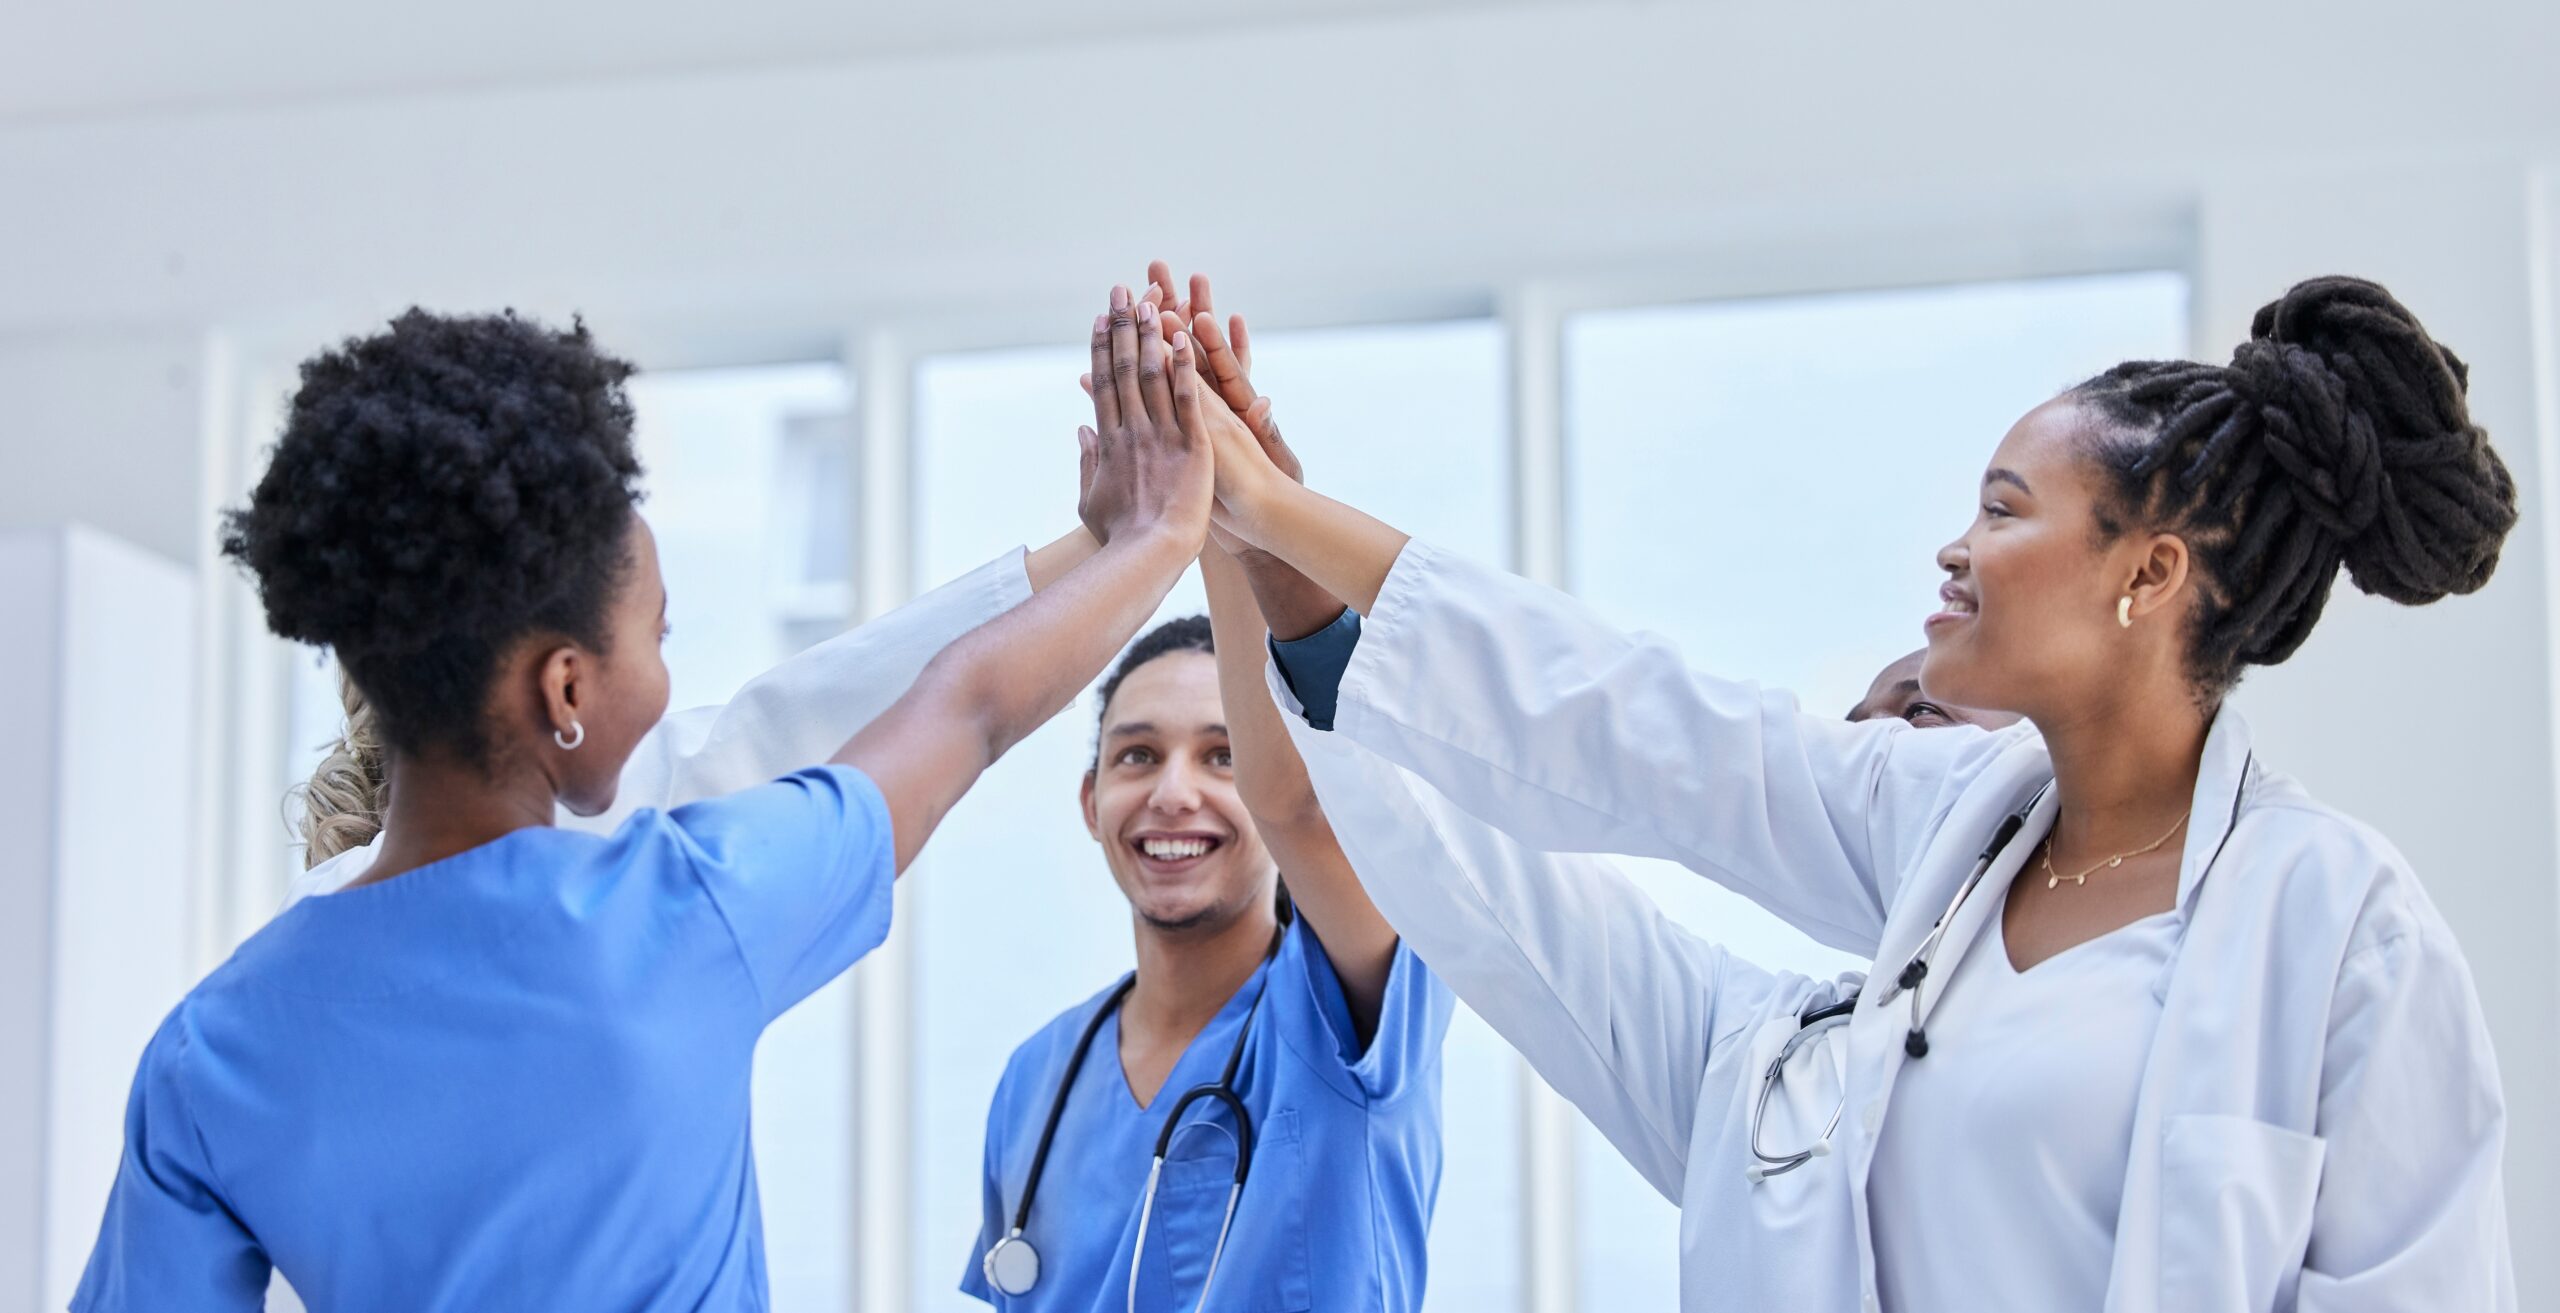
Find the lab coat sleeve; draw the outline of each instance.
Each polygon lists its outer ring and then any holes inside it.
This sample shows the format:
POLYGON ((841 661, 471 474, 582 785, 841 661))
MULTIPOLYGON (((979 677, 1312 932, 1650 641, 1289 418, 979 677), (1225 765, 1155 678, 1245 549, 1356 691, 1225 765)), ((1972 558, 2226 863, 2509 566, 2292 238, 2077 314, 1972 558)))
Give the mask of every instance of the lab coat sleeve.
POLYGON ((2501 1085, 2485 1023, 2468 971, 2445 925, 2430 912, 2351 954, 2341 969, 2332 1010, 2317 1120, 2325 1150, 2298 1300, 2300 1313, 2376 1313, 2417 1308, 2511 1310, 2516 1306, 2502 1174, 2506 1118, 2501 1085))
POLYGON ((1399 556, 1368 619, 1341 685, 1336 731, 1416 773, 1459 806, 1535 848, 1667 857, 1740 892, 1826 945, 1872 956, 1903 864, 2000 739, 1969 728, 1915 732, 1897 722, 1858 724, 1804 715, 1791 696, 1693 672, 1666 640, 1620 632, 1570 597, 1414 541, 1399 556))
POLYGON ((1547 1082, 1573 1103, 1656 1189, 1678 1202, 1708 1066, 1768 1015, 1790 1011, 1817 986, 1803 977, 1765 971, 1678 927, 1624 874, 1597 857, 1543 853, 1520 844, 1456 806, 1413 775, 1337 734, 1315 731, 1294 715, 1285 717, 1337 839, 1376 905, 1415 955, 1524 1056, 1547 1082))
POLYGON ((791 657, 756 678, 727 703, 669 715, 644 736, 622 772, 614 807, 592 818, 560 816, 563 826, 607 834, 640 808, 666 808, 747 788, 824 761, 908 691, 926 663, 955 640, 1031 597, 1025 550, 1018 548, 876 619, 791 657))
POLYGON ((129 1098, 123 1155, 97 1242, 70 1307, 77 1313, 107 1313, 114 1310, 255 1310, 263 1307, 271 1269, 267 1255, 223 1199, 202 1138, 186 1103, 183 1074, 188 1038, 183 1008, 172 1016, 147 1048, 129 1098))

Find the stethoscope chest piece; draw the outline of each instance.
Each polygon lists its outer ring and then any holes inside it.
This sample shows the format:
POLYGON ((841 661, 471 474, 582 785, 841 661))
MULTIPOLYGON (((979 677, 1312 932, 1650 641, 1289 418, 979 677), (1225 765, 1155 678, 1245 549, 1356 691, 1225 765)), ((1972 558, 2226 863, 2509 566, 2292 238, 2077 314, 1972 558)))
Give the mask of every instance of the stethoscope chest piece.
POLYGON ((1016 1230, 997 1242, 983 1257, 983 1270, 989 1285, 999 1293, 1011 1297, 1027 1295, 1037 1286, 1040 1273, 1040 1260, 1036 1249, 1016 1230))

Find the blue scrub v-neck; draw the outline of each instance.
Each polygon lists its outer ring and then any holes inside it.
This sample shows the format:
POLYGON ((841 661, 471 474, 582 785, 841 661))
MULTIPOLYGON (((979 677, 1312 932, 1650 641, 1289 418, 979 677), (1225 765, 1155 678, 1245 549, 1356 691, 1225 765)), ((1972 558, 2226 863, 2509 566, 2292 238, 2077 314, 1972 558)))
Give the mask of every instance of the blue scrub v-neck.
MULTIPOLYGON (((1260 990, 1261 996, 1234 1083, 1255 1121, 1256 1156, 1221 1257, 1209 1311, 1224 1313, 1415 1308, 1424 1284, 1427 1227, 1440 1170, 1440 1050, 1453 1006, 1447 989, 1399 947, 1376 1034, 1362 1049, 1329 961, 1302 920, 1284 933, 1279 951, 1236 991, 1180 1055, 1152 1101, 1140 1106, 1118 1056, 1119 1017, 1106 1018, 1070 1092, 1025 1234, 1041 1255, 1041 1282, 1024 1297, 1004 1297, 986 1285, 979 1260, 1007 1230, 1050 1106, 1083 1029, 1111 995, 1105 990, 1057 1017, 1014 1052, 988 1116, 982 1230, 961 1289, 1004 1310, 1123 1311, 1142 1195, 1164 1114, 1185 1091, 1215 1081, 1260 990)), ((1231 1113, 1205 1099, 1190 1106, 1169 1147, 1138 1282, 1139 1308, 1155 1313, 1191 1310, 1210 1262, 1233 1181, 1236 1146, 1231 1113)))

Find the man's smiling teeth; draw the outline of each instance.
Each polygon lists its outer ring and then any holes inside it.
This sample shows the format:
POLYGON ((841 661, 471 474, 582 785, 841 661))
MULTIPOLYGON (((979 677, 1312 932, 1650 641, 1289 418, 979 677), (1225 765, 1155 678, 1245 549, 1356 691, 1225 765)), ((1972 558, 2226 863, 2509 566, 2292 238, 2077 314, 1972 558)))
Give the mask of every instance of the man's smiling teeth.
POLYGON ((1140 841, 1141 851, 1151 858, 1158 860, 1180 860, 1205 855, 1213 845, 1210 840, 1202 839, 1183 839, 1149 838, 1140 841))

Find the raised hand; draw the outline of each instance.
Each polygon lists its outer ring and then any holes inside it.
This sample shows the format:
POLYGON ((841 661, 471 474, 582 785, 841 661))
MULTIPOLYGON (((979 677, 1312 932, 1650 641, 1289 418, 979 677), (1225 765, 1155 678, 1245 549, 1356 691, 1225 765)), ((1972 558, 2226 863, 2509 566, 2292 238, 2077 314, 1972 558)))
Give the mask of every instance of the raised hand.
POLYGON ((1108 545, 1117 534, 1160 531, 1187 538, 1195 549, 1206 532, 1217 474, 1212 427, 1203 414, 1202 383, 1189 334, 1177 333, 1169 347, 1159 318, 1125 288, 1113 289, 1110 312, 1095 320, 1091 344, 1092 370, 1087 387, 1095 407, 1095 425, 1081 430, 1079 517, 1098 540, 1108 545))
POLYGON ((1273 453, 1286 469, 1295 456, 1286 456, 1269 398, 1257 395, 1250 380, 1251 354, 1249 333, 1243 315, 1230 315, 1223 333, 1214 307, 1211 280, 1204 274, 1193 274, 1188 281, 1188 295, 1177 288, 1169 265, 1160 260, 1149 263, 1147 297, 1168 320, 1167 334, 1179 329, 1188 331, 1200 349, 1200 368, 1218 394, 1266 446, 1279 448, 1273 453))

